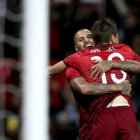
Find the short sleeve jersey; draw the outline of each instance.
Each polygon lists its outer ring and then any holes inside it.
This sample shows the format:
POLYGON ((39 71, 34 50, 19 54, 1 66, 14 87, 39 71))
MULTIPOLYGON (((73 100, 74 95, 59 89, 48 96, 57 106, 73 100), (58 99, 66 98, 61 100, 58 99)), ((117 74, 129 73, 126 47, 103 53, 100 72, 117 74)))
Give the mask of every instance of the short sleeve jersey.
MULTIPOLYGON (((105 83, 103 84, 112 83, 120 83, 125 80, 129 80, 130 76, 129 74, 121 70, 118 70, 112 69, 104 73, 101 80, 97 79, 98 80, 94 80, 94 77, 91 77, 90 74, 90 68, 94 65, 93 61, 96 59, 109 60, 119 61, 120 60, 122 61, 127 60, 131 60, 140 61, 140 57, 128 46, 124 44, 112 44, 110 45, 105 45, 96 47, 92 47, 86 48, 86 49, 73 54, 63 60, 63 61, 67 66, 71 66, 78 70, 81 74, 86 80, 87 82, 92 83, 105 83)), ((113 94, 105 95, 94 97, 92 97, 90 102, 89 104, 90 116, 91 121, 95 121, 94 120, 99 113, 106 107, 108 103, 112 101, 116 96, 120 95, 120 93, 115 93, 113 94)), ((129 98, 128 97, 124 97, 129 101, 130 102, 129 98)))
MULTIPOLYGON (((89 133, 90 129, 89 122, 90 116, 89 118, 88 103, 90 98, 88 96, 77 93, 75 93, 77 92, 73 90, 73 95, 78 105, 79 109, 80 118, 79 131, 79 136, 80 140, 89 140, 89 133)), ((67 67, 66 72, 65 70, 65 75, 68 82, 71 87, 71 82, 74 78, 79 77, 81 77, 82 76, 80 72, 79 72, 75 69, 72 67, 67 67)))

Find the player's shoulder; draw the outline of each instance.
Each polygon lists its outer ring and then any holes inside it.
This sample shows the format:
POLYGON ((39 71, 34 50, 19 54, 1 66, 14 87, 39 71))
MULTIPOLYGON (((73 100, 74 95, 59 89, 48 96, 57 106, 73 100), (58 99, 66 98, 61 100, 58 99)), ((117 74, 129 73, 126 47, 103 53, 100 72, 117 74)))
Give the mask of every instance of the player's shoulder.
POLYGON ((122 43, 118 43, 113 45, 116 47, 121 48, 129 48, 131 47, 126 44, 122 43))
POLYGON ((68 57, 65 58, 75 58, 79 56, 79 52, 74 52, 76 53, 72 53, 66 56, 68 57))
POLYGON ((90 53, 90 50, 94 47, 88 47, 82 50, 77 52, 77 55, 84 55, 90 53))

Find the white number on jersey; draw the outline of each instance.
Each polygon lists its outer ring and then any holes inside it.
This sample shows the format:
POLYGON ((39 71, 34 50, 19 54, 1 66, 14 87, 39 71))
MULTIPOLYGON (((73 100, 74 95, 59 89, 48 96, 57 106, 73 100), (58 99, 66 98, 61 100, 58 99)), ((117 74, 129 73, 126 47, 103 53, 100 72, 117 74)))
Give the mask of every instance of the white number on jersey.
MULTIPOLYGON (((111 74, 111 79, 112 77, 113 82, 118 84, 125 80, 127 76, 126 72, 125 72, 121 70, 121 71, 123 75, 124 76, 120 79, 116 78, 116 75, 115 74, 111 74)), ((119 53, 112 53, 112 54, 108 56, 108 60, 112 60, 114 57, 117 57, 121 59, 121 61, 124 61, 124 57, 119 53)), ((103 84, 107 84, 106 74, 104 73, 103 72, 102 78, 102 82, 103 84)), ((102 60, 102 58, 98 56, 93 56, 95 57, 91 57, 92 62, 93 60, 97 60, 98 58, 98 60, 102 60)))

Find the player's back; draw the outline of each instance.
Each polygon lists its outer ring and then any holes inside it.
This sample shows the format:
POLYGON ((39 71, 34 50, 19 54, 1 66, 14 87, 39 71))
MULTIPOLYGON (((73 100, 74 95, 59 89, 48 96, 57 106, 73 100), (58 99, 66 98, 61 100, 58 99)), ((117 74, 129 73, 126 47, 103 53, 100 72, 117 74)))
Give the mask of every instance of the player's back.
MULTIPOLYGON (((129 74, 126 73, 126 72, 119 70, 112 69, 104 73, 101 80, 97 79, 98 80, 94 80, 94 77, 91 77, 90 74, 90 67, 94 65, 93 61, 97 59, 110 60, 115 60, 115 61, 119 60, 123 61, 124 60, 133 60, 140 61, 140 58, 133 52, 131 48, 123 44, 114 44, 110 45, 106 45, 90 48, 90 47, 71 56, 70 56, 64 60, 65 65, 66 64, 74 67, 81 72, 82 76, 86 79, 87 82, 94 83, 101 83, 105 84, 110 83, 120 83, 125 80, 129 80, 129 74)), ((89 109, 91 114, 90 115, 90 120, 93 121, 96 117, 113 99, 119 95, 121 94, 119 93, 112 93, 114 94, 105 95, 94 97, 92 97, 89 104, 90 108, 89 109)), ((128 98, 127 98, 128 100, 130 99, 128 98)))
POLYGON ((96 47, 89 48, 83 51, 79 52, 79 55, 76 61, 78 61, 78 66, 76 67, 81 73, 85 78, 86 80, 87 81, 91 83, 98 83, 98 82, 106 84, 109 83, 120 83, 125 80, 127 79, 128 81, 129 77, 125 72, 118 70, 112 69, 103 74, 103 76, 101 80, 97 79, 98 80, 94 80, 94 75, 92 78, 90 75, 90 69, 95 63, 92 62, 97 59, 106 60, 113 60, 117 61, 130 60, 130 58, 129 54, 127 50, 125 50, 124 46, 120 44, 114 44, 112 45, 107 45, 96 47))

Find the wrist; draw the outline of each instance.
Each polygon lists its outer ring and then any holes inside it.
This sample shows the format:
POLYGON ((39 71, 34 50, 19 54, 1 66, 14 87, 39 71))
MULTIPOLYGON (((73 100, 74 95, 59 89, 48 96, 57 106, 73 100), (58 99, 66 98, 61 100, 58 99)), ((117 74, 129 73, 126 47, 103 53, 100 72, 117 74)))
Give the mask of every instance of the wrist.
MULTIPOLYGON (((111 84, 113 88, 114 92, 122 92, 123 90, 123 85, 121 84, 113 84, 115 83, 111 84)), ((108 83, 108 85, 109 85, 109 84, 108 83)))
POLYGON ((114 86, 117 92, 122 92, 123 90, 123 85, 121 84, 115 84, 114 86))
POLYGON ((118 84, 118 88, 121 93, 124 89, 124 84, 118 84))

